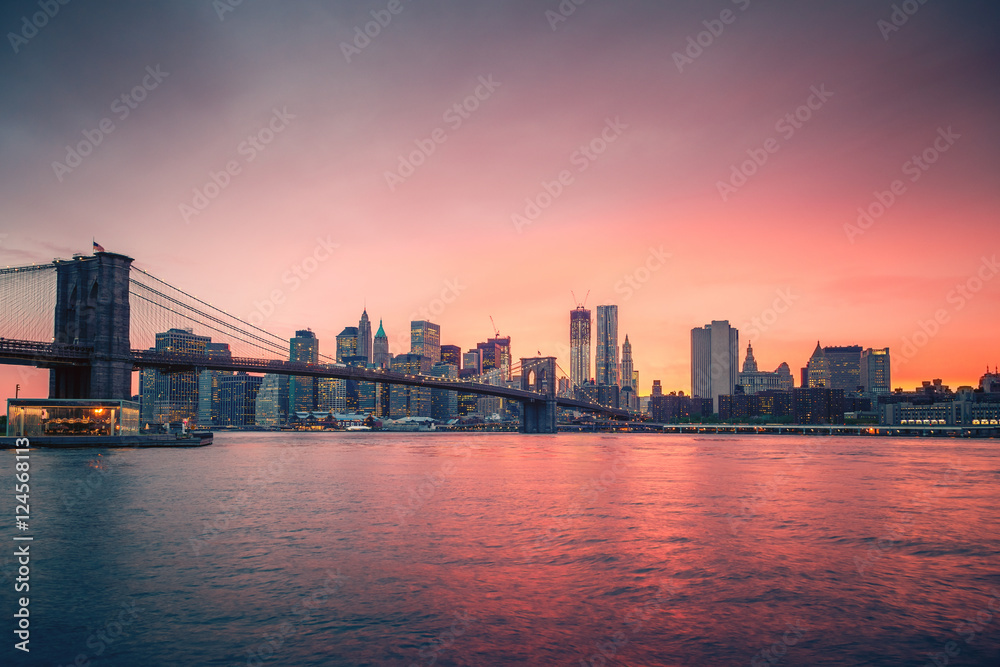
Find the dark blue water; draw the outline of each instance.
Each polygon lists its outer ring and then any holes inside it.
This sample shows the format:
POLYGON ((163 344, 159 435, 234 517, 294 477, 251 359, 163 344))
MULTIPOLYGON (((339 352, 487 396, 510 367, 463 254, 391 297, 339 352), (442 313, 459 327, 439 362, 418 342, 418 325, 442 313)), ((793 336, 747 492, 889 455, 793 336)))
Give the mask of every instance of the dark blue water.
POLYGON ((222 434, 209 448, 185 450, 34 451, 31 455, 31 653, 14 650, 13 452, 2 452, 2 539, 7 545, 0 556, 2 664, 99 665, 1000 665, 1000 442, 990 441, 774 436, 345 434, 222 434))

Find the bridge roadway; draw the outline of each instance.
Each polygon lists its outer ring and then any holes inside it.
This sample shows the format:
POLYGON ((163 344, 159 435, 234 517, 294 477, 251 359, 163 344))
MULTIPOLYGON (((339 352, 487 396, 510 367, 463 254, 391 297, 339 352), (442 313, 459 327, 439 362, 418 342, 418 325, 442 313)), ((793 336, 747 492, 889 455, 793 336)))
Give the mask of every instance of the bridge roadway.
MULTIPOLYGON (((345 379, 460 391, 509 399, 525 403, 545 403, 550 397, 535 392, 466 381, 420 375, 405 374, 338 364, 311 364, 299 362, 236 357, 228 358, 214 358, 198 355, 167 354, 148 350, 132 350, 130 357, 119 361, 130 361, 136 369, 155 368, 165 372, 186 372, 197 370, 237 371, 345 379)), ((83 346, 15 340, 0 338, 0 363, 38 366, 43 367, 88 365, 92 357, 92 349, 83 346)), ((616 409, 573 399, 553 397, 557 406, 601 413, 616 418, 628 419, 629 414, 626 410, 616 409)))

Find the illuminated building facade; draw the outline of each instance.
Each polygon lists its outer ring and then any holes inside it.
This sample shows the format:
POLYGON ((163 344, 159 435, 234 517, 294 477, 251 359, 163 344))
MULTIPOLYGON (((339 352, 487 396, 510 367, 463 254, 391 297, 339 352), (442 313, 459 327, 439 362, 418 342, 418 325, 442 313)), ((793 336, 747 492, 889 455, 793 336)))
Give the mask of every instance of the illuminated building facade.
POLYGON ((591 379, 590 371, 591 347, 591 311, 580 306, 570 311, 570 382, 573 387, 582 386, 591 379))
MULTIPOLYGON (((142 411, 146 423, 163 423, 180 422, 187 419, 191 425, 197 424, 199 409, 199 388, 198 375, 193 371, 174 373, 161 373, 150 368, 144 375, 140 400, 145 407, 142 411)), ((155 334, 155 348, 156 352, 200 355, 205 355, 210 338, 206 336, 195 335, 191 329, 172 328, 165 332, 155 334)))
MULTIPOLYGON (((294 412, 315 411, 317 404, 317 383, 315 378, 303 376, 291 376, 289 382, 289 414, 294 412)), ((319 342, 314 332, 308 329, 296 331, 296 336, 290 340, 290 361, 316 364, 319 360, 319 342)))
POLYGON ((421 356, 423 360, 421 366, 422 371, 426 371, 441 360, 440 325, 427 321, 411 321, 411 347, 410 354, 421 356))
POLYGON ((596 360, 595 365, 597 385, 619 385, 618 310, 618 305, 598 305, 597 314, 596 360))
POLYGON ((829 380, 827 387, 833 389, 839 389, 845 392, 857 392, 862 385, 860 371, 862 352, 862 346, 828 346, 823 349, 828 373, 829 380))
POLYGON ((343 363, 346 357, 353 357, 358 355, 358 346, 359 336, 357 327, 346 327, 336 338, 336 358, 338 362, 343 363))
POLYGON ((891 371, 890 352, 888 347, 879 349, 868 348, 862 352, 860 360, 860 383, 864 393, 874 398, 891 392, 891 371))

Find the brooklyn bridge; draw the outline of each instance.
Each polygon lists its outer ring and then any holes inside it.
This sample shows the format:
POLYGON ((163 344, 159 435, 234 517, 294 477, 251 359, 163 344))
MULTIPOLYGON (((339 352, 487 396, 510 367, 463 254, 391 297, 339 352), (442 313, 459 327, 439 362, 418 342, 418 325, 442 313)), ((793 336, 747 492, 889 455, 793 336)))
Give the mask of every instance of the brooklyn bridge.
POLYGON ((150 368, 169 373, 211 370, 341 379, 449 390, 512 400, 521 403, 520 431, 524 433, 556 433, 558 408, 583 410, 627 420, 628 411, 558 396, 555 357, 520 358, 520 388, 493 385, 473 379, 456 380, 341 364, 331 357, 320 357, 320 364, 288 361, 290 341, 234 316, 132 265, 134 259, 118 253, 101 252, 48 263, 0 269, 0 363, 50 368, 49 399, 131 399, 133 371, 150 368), (223 357, 158 350, 151 344, 156 334, 172 328, 186 328, 229 345, 234 355, 223 357))

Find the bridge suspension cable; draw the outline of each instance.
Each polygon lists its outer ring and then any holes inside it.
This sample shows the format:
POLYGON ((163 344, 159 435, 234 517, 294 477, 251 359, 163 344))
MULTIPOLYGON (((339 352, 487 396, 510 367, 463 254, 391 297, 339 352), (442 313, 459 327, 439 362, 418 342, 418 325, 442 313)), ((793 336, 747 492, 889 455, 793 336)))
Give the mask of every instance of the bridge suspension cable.
MULTIPOLYGON (((227 343, 233 356, 287 359, 289 354, 289 341, 230 314, 192 295, 133 265, 130 279, 131 315, 131 336, 133 348, 154 348, 156 334, 165 332, 170 328, 190 329, 194 334, 212 337, 214 342, 227 343)), ((334 361, 328 357, 323 360, 334 361)))
POLYGON ((56 291, 56 268, 53 263, 0 269, 0 338, 47 342, 52 341, 54 334, 56 291))

